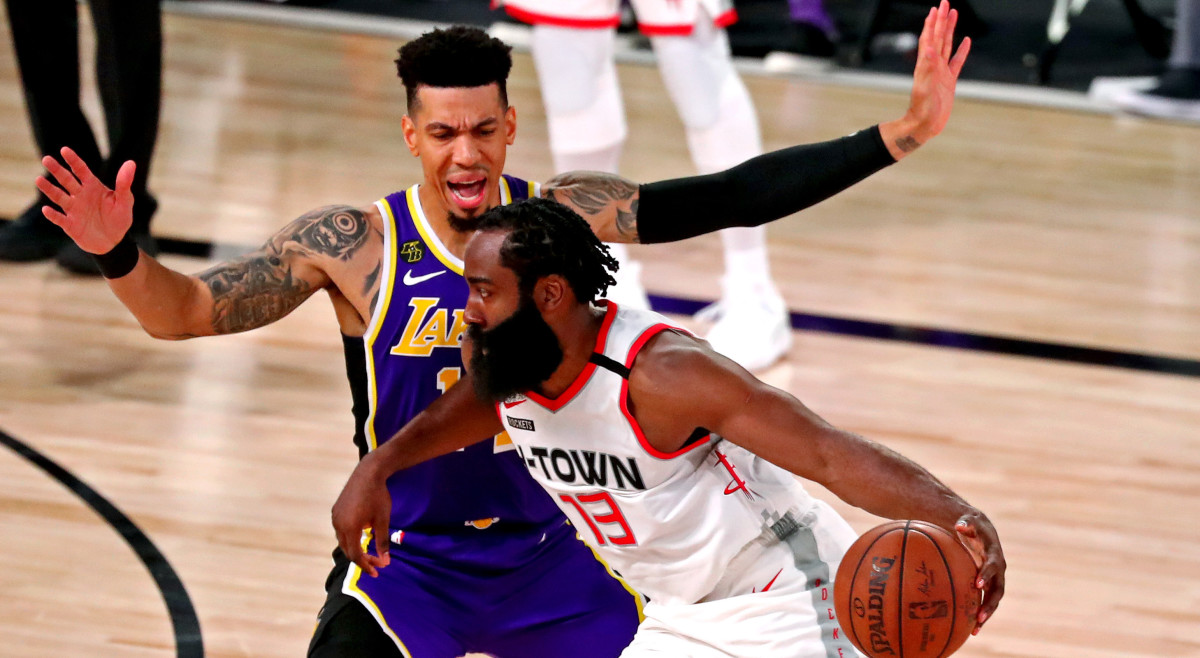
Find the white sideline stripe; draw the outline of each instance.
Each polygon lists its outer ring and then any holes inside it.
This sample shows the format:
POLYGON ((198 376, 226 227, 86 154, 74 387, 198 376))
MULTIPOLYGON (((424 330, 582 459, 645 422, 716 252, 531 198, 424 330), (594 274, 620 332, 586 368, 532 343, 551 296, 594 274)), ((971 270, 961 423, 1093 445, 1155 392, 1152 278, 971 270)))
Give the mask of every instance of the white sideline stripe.
MULTIPOLYGON (((210 0, 163 0, 163 9, 168 12, 183 15, 249 21, 328 31, 353 33, 408 40, 437 27, 448 27, 446 23, 364 15, 317 8, 210 0)), ((906 93, 911 89, 911 77, 905 75, 874 73, 839 68, 822 61, 781 53, 772 53, 765 58, 734 58, 736 68, 745 75, 795 78, 825 84, 906 93)), ((1105 99, 1078 92, 1015 84, 963 80, 958 83, 958 98, 1110 115, 1114 109, 1105 99)), ((522 52, 529 52, 530 27, 498 21, 487 31, 522 52)), ((617 35, 616 58, 620 63, 654 66, 655 58, 651 51, 634 48, 635 39, 626 35, 617 35)))

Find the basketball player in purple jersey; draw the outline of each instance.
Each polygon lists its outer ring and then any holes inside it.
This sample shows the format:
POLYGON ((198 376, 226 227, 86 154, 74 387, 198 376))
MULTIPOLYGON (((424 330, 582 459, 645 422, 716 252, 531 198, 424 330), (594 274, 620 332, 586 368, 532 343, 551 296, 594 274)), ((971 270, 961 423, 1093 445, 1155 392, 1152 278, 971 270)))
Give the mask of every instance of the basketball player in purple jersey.
MULTIPOLYGON (((67 167, 48 155, 43 162, 58 185, 42 177, 37 184, 62 211, 47 206, 43 212, 97 260, 112 290, 153 337, 179 339, 247 331, 279 320, 321 289, 329 295, 344 338, 360 456, 374 449, 457 381, 462 365, 459 350, 467 292, 461 258, 477 217, 492 207, 539 193, 571 206, 606 242, 667 242, 726 228, 733 217, 744 225, 761 225, 823 200, 910 153, 945 128, 966 49, 949 58, 954 13, 942 9, 926 26, 928 54, 917 67, 910 106, 904 117, 840 139, 770 153, 720 174, 641 185, 613 175, 577 172, 560 175, 540 187, 503 174, 506 150, 516 134, 516 111, 508 105, 505 84, 511 65, 510 48, 473 27, 435 30, 403 46, 396 64, 407 91, 408 114, 402 120, 406 144, 423 166, 423 182, 367 207, 331 206, 308 212, 282 229, 256 251, 190 276, 168 269, 130 242, 132 162, 123 166, 113 190, 105 187, 68 147, 61 151, 67 167)), ((640 600, 581 544, 549 498, 529 478, 503 434, 389 480, 394 505, 388 535, 393 566, 368 579, 338 551, 309 655, 318 657, 367 655, 454 658, 472 650, 500 656, 617 656, 633 635, 640 616, 640 600)))

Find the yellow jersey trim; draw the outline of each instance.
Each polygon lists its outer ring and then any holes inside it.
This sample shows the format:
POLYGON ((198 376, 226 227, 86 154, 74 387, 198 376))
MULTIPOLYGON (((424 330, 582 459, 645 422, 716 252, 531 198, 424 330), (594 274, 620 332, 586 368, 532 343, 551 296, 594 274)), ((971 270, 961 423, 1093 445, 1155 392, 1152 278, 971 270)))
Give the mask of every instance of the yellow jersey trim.
POLYGON ((419 200, 418 193, 419 184, 410 187, 406 194, 410 213, 414 219, 414 225, 424 241, 429 246, 431 251, 438 260, 450 270, 461 276, 463 272, 463 261, 451 253, 445 246, 430 225, 419 200))
POLYGON ((378 439, 375 432, 374 422, 378 405, 378 399, 373 348, 386 318, 393 290, 397 257, 397 233, 396 221, 389 203, 385 199, 375 202, 384 220, 383 241, 383 265, 380 280, 379 297, 364 338, 366 353, 365 358, 368 382, 369 411, 365 426, 369 450, 373 452, 378 446, 378 439))
POLYGON ((507 179, 501 176, 500 181, 501 205, 507 205, 512 203, 512 193, 507 179))
MULTIPOLYGON (((351 563, 343 588, 343 592, 359 600, 380 625, 382 629, 394 642, 405 658, 412 658, 411 653, 387 623, 380 610, 367 594, 358 587, 358 582, 363 572, 361 568, 356 564, 351 563)), ((363 531, 362 544, 364 552, 371 542, 371 531, 363 531)))
POLYGON ((644 611, 645 601, 644 597, 638 592, 621 576, 614 571, 611 567, 590 544, 585 541, 576 532, 576 539, 585 545, 592 553, 594 557, 605 569, 610 576, 619 582, 622 586, 634 599, 638 614, 639 624, 645 620, 645 615, 644 611))

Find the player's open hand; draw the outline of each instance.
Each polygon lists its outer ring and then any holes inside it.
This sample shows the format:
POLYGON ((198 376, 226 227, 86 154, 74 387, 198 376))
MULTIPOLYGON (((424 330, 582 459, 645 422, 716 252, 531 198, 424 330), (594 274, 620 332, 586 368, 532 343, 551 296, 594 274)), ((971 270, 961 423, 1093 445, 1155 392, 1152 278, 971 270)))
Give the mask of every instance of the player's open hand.
POLYGON ((978 634, 985 621, 994 613, 1004 592, 1006 563, 997 531, 989 519, 981 513, 965 515, 956 522, 955 529, 960 540, 967 548, 975 559, 979 568, 975 586, 984 591, 984 597, 978 613, 977 624, 973 634, 978 634))
POLYGON ((971 38, 964 38, 956 53, 952 57, 954 33, 958 16, 957 10, 951 9, 947 0, 942 0, 939 6, 931 9, 927 16, 919 39, 917 59, 908 115, 918 126, 914 136, 921 145, 941 132, 948 121, 952 109, 957 81, 970 49, 971 38))
POLYGON ((375 462, 369 454, 355 468, 332 509, 332 521, 340 548, 348 558, 374 578, 378 575, 377 569, 387 566, 390 561, 389 521, 391 510, 391 498, 386 486, 386 478, 378 476, 371 465, 375 462), (377 553, 373 555, 364 550, 363 530, 371 530, 377 553))
POLYGON ((62 212, 49 206, 42 207, 44 216, 62 229, 83 251, 95 254, 103 254, 111 251, 126 234, 132 223, 133 197, 131 187, 136 168, 135 162, 126 161, 118 172, 114 189, 109 189, 93 174, 81 158, 71 148, 63 147, 60 151, 67 168, 52 156, 44 156, 42 163, 58 185, 39 175, 36 185, 62 212))

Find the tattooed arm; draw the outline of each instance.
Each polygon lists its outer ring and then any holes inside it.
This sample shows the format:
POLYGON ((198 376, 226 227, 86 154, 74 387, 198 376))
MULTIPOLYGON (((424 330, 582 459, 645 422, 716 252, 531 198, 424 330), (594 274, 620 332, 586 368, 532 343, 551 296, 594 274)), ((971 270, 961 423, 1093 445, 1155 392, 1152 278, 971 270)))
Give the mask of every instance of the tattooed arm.
POLYGON ((175 340, 201 336, 242 332, 269 324, 286 316, 316 291, 331 285, 330 269, 351 259, 367 240, 372 230, 365 211, 346 206, 329 206, 303 215, 278 232, 259 249, 190 277, 168 268, 143 253, 134 270, 124 277, 108 280, 109 285, 148 333, 158 338, 175 340))
POLYGON ((908 109, 903 117, 839 139, 773 151, 716 174, 638 185, 619 176, 596 172, 570 172, 554 177, 543 188, 543 195, 571 207, 586 219, 603 241, 655 243, 679 240, 735 226, 757 226, 788 216, 832 196, 907 156, 943 130, 951 113, 957 81, 971 44, 967 38, 953 54, 953 35, 957 14, 944 0, 938 8, 931 9, 920 38, 919 52, 908 109))
POLYGON ((543 196, 568 206, 581 215, 590 225, 598 237, 604 242, 638 243, 637 219, 639 188, 637 184, 614 174, 585 171, 574 171, 561 174, 550 179, 542 188, 543 196))
POLYGON ((618 176, 595 172, 571 172, 555 177, 544 186, 544 195, 576 209, 603 241, 656 243, 679 240, 734 226, 757 226, 784 217, 824 200, 910 154, 944 129, 952 109, 957 80, 971 45, 967 39, 953 56, 953 34, 957 15, 944 0, 939 7, 930 11, 920 38, 919 53, 908 110, 903 117, 841 139, 789 148, 768 153, 716 174, 653 183, 640 186, 618 176))

